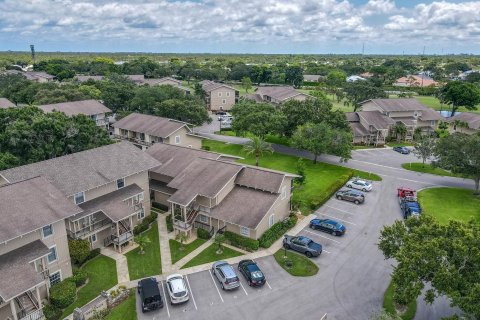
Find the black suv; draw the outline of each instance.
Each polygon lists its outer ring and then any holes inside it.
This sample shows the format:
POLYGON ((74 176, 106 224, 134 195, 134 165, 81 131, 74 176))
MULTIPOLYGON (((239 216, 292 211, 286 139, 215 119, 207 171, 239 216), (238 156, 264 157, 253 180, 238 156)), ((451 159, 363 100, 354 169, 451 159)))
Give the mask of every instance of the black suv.
POLYGON ((140 298, 142 309, 142 313, 145 313, 147 311, 155 310, 159 308, 163 308, 163 303, 162 298, 160 294, 159 286, 155 278, 148 278, 138 281, 138 291, 140 298))

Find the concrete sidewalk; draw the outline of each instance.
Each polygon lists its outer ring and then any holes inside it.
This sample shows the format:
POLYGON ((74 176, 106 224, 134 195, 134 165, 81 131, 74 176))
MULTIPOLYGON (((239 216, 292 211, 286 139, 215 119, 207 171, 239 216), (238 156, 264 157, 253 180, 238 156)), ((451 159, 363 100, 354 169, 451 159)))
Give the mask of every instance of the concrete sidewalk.
POLYGON ((172 267, 173 270, 178 270, 189 261, 212 244, 214 243, 213 239, 211 239, 206 242, 184 257, 175 263, 172 267))
POLYGON ((157 219, 160 247, 161 259, 162 273, 169 273, 172 269, 172 263, 170 251, 168 231, 167 229, 166 220, 167 214, 159 214, 157 219))
POLYGON ((113 250, 110 248, 102 248, 100 252, 101 252, 101 254, 111 258, 115 260, 116 262, 117 275, 118 283, 122 283, 130 281, 128 265, 127 260, 125 255, 117 252, 113 250))

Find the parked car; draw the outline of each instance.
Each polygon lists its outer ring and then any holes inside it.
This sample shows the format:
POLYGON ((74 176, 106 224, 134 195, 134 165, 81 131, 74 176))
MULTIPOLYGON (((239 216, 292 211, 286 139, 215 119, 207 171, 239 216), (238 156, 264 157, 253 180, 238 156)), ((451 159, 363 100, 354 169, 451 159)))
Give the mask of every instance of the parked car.
POLYGON ((356 204, 364 203, 365 199, 365 195, 362 193, 358 191, 350 189, 343 189, 345 190, 341 190, 337 191, 335 195, 338 200, 344 200, 348 201, 353 202, 356 204))
POLYGON ((402 154, 409 154, 410 152, 410 151, 407 147, 403 146, 395 146, 397 147, 393 147, 393 150, 402 154))
POLYGON ((233 117, 227 112, 219 112, 217 113, 218 119, 218 121, 223 121, 227 119, 231 119, 233 117))
POLYGON ((365 192, 370 191, 373 189, 372 183, 364 180, 358 179, 353 179, 349 181, 348 181, 346 185, 347 187, 361 190, 365 192))
POLYGON ((335 236, 340 236, 346 233, 346 227, 340 223, 334 220, 330 219, 320 219, 316 218, 311 220, 309 225, 311 229, 323 231, 331 234, 335 236))
POLYGON ((250 286, 262 286, 264 285, 266 281, 265 277, 263 273, 258 266, 253 260, 243 260, 239 262, 238 267, 239 271, 243 274, 247 281, 250 286))
POLYGON ((422 211, 419 203, 415 201, 403 201, 400 203, 400 207, 403 214, 404 219, 409 218, 407 217, 413 216, 418 217, 421 213, 422 211))
POLYGON ((233 267, 224 261, 216 261, 212 266, 212 272, 220 283, 223 290, 231 290, 239 287, 240 285, 239 279, 233 267))
POLYGON ((154 278, 147 278, 139 281, 137 290, 140 297, 141 305, 142 309, 142 313, 160 308, 163 308, 163 301, 160 292, 159 286, 157 280, 154 278))
POLYGON ((171 305, 186 302, 189 300, 189 295, 187 286, 185 281, 182 275, 178 274, 174 274, 167 277, 166 282, 167 286, 167 290, 170 297, 171 305))
POLYGON ((284 235, 283 244, 284 248, 293 250, 304 254, 308 257, 313 257, 319 256, 322 252, 322 245, 315 242, 309 238, 304 236, 300 236, 296 237, 297 236, 284 235))

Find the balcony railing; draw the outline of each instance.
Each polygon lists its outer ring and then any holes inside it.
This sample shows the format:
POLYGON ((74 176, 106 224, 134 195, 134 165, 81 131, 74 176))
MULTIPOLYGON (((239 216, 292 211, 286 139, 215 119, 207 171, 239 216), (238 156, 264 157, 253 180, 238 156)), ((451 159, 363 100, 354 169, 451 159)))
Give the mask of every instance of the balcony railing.
POLYGON ((111 235, 108 237, 104 239, 104 246, 107 246, 111 244, 121 245, 133 239, 134 237, 133 232, 129 231, 127 232, 126 232, 117 237, 116 235, 111 235))
POLYGON ((133 138, 121 135, 119 135, 113 134, 113 137, 117 139, 125 140, 138 144, 146 146, 150 146, 154 144, 151 142, 147 142, 139 138, 133 138))
POLYGON ((18 319, 21 320, 43 320, 45 319, 42 308, 38 310, 35 310, 26 315, 22 317, 21 318, 21 313, 17 314, 18 319))
POLYGON ((85 236, 93 232, 103 228, 107 226, 111 226, 112 222, 109 218, 105 218, 90 225, 88 225, 79 230, 75 231, 75 232, 71 230, 67 230, 68 235, 73 238, 80 238, 85 236))

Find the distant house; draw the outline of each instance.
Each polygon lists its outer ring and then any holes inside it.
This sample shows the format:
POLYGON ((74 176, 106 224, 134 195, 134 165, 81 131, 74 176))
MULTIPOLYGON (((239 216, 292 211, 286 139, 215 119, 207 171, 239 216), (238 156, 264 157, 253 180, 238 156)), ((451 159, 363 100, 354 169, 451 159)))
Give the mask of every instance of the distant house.
POLYGON ((406 77, 402 77, 396 80, 396 82, 392 85, 396 86, 403 87, 436 87, 440 84, 434 80, 426 75, 411 75, 406 77))
POLYGON ((471 135, 480 132, 480 114, 474 113, 463 112, 445 120, 451 124, 450 131, 453 132, 459 132, 471 135))
POLYGON ((45 72, 41 71, 27 71, 25 72, 17 70, 8 70, 7 69, 6 74, 17 74, 22 75, 28 80, 41 83, 54 81, 56 77, 45 72))
POLYGON ((108 126, 108 122, 105 116, 106 113, 110 113, 111 110, 98 101, 93 99, 91 100, 86 100, 60 103, 44 105, 39 105, 38 108, 42 109, 46 113, 57 111, 65 113, 68 116, 72 116, 82 114, 92 118, 96 122, 97 126, 101 126, 103 127, 108 126))
POLYGON ((164 77, 162 78, 150 78, 144 79, 143 84, 147 84, 151 86, 166 85, 170 85, 179 89, 183 91, 187 95, 191 94, 191 89, 183 86, 182 81, 175 79, 171 77, 164 77))
POLYGON ((320 75, 303 75, 303 81, 310 82, 317 82, 323 77, 320 75))
MULTIPOLYGON (((102 81, 105 77, 106 76, 96 75, 78 75, 74 77, 74 79, 80 82, 85 82, 90 80, 97 81, 102 81)), ((145 78, 143 74, 139 75, 123 75, 123 76, 137 84, 143 84, 145 80, 145 78)))
POLYGON ((365 73, 361 73, 360 76, 361 77, 366 78, 370 78, 374 76, 375 75, 369 72, 363 72, 365 73))
POLYGON ((385 144, 387 138, 392 128, 395 124, 395 121, 386 115, 382 114, 380 111, 374 110, 376 111, 363 111, 346 113, 346 116, 352 130, 354 144, 360 144, 380 146, 385 144))
POLYGON ((202 88, 205 92, 205 100, 207 109, 214 112, 221 111, 227 111, 231 109, 238 101, 239 97, 239 91, 232 87, 224 84, 215 82, 209 80, 205 80, 200 82, 202 88))
POLYGON ((346 82, 351 82, 362 81, 366 81, 366 79, 360 76, 356 75, 352 75, 346 78, 346 82))
POLYGON ((224 230, 233 232, 256 240, 270 227, 275 223, 280 221, 289 216, 292 181, 296 175, 245 165, 223 160, 221 154, 164 144, 155 144, 145 152, 161 163, 158 167, 150 170, 150 187, 153 201, 166 205, 173 216, 173 225, 176 232, 182 232, 189 235, 197 228, 201 228, 213 233, 224 230))
POLYGON ((5 98, 1 98, 0 96, 0 109, 4 108, 2 109, 12 108, 16 107, 16 105, 7 99, 5 98))
POLYGON ((114 131, 114 136, 118 138, 128 140, 132 142, 143 149, 145 149, 155 143, 161 143, 172 144, 199 149, 201 148, 202 138, 194 134, 187 123, 171 119, 137 113, 133 113, 112 124, 114 131))
POLYGON ((397 123, 403 123, 407 129, 406 139, 413 139, 413 136, 415 129, 420 128, 422 132, 432 132, 437 128, 439 121, 443 119, 439 113, 425 106, 417 101, 417 100, 413 98, 411 99, 374 99, 368 100, 362 103, 362 111, 378 111, 384 115, 389 117, 397 123))
POLYGON ((277 105, 284 102, 291 100, 304 101, 312 97, 293 88, 289 86, 263 86, 257 88, 254 94, 247 96, 252 99, 253 99, 257 102, 264 102, 271 103, 277 105))

